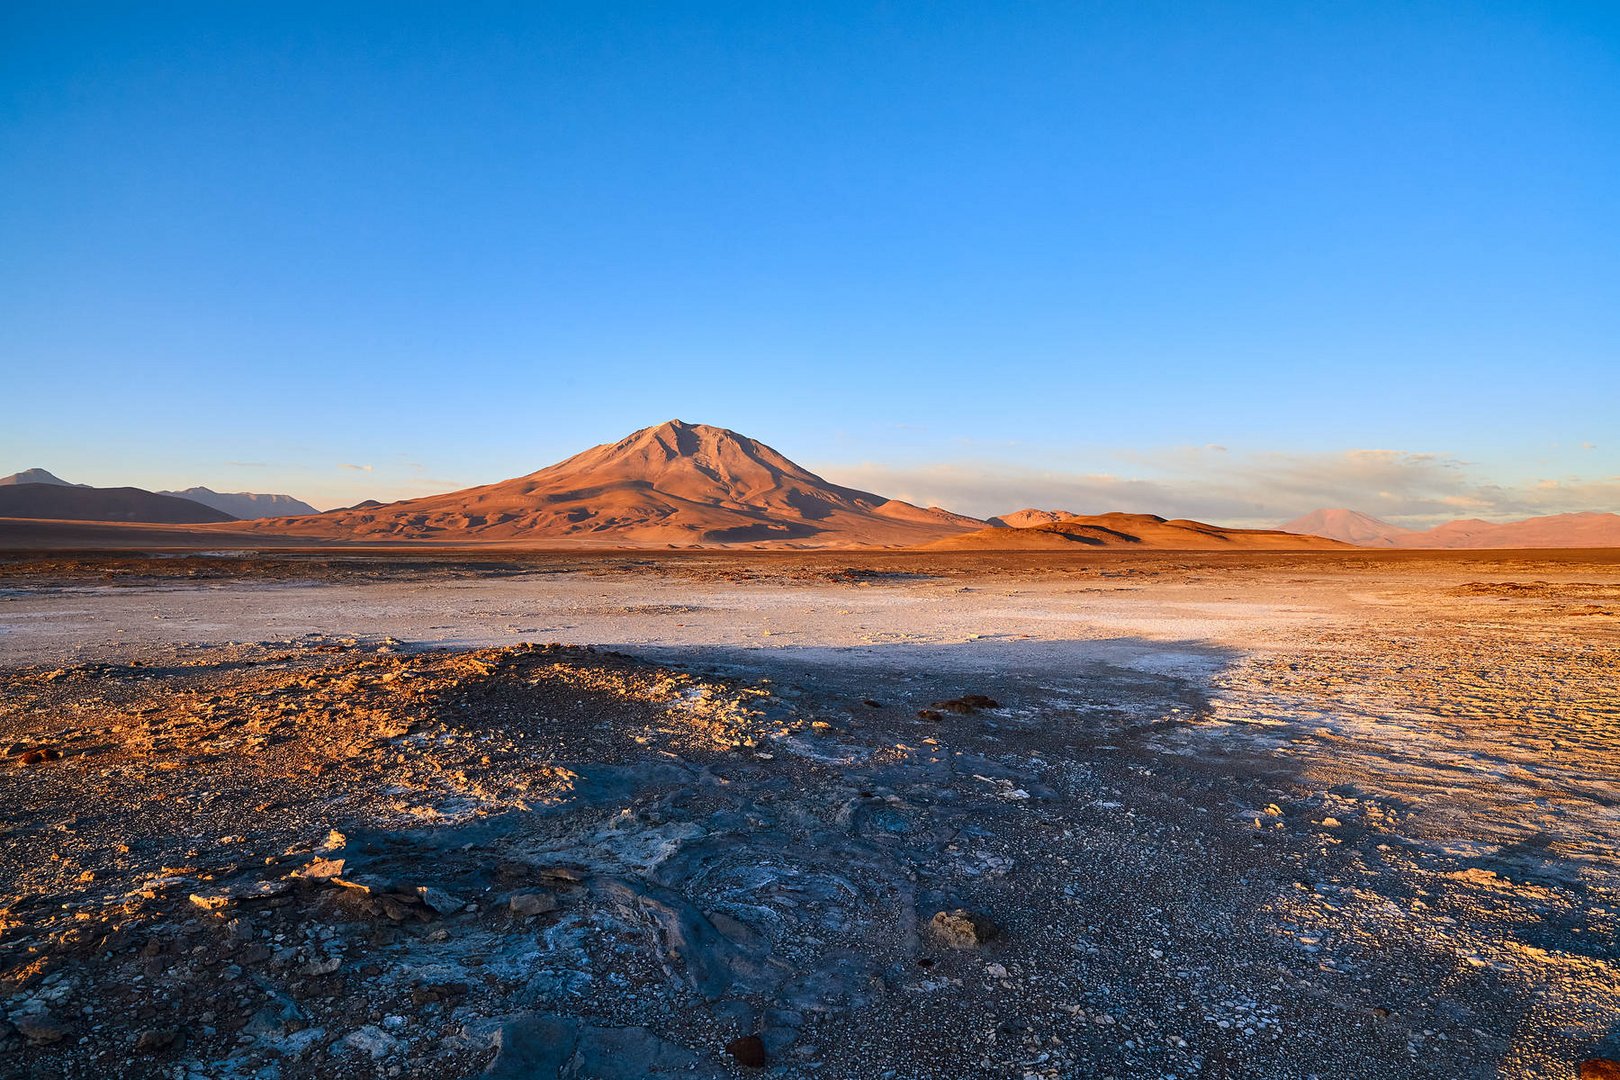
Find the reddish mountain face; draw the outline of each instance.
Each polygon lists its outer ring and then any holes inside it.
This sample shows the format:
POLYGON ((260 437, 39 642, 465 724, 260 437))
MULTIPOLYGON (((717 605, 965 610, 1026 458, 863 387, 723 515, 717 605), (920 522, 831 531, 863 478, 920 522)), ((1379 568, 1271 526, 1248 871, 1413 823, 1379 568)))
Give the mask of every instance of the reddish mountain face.
POLYGON ((982 522, 934 508, 927 509, 827 482, 764 444, 727 429, 672 421, 593 448, 532 474, 494 484, 379 506, 252 522, 253 529, 283 534, 355 539, 411 539, 441 542, 583 542, 609 546, 729 545, 814 547, 911 546, 982 526, 982 522))

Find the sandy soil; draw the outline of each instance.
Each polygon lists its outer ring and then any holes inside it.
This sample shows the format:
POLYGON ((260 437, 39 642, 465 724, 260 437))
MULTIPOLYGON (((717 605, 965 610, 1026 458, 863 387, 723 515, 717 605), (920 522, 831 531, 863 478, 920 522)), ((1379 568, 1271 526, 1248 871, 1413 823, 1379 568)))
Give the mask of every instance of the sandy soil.
POLYGON ((690 555, 66 557, 0 563, 0 1076, 894 1076, 1573 1076, 1587 1058, 1620 1056, 1619 908, 1620 553, 1356 553, 1352 555, 690 555))

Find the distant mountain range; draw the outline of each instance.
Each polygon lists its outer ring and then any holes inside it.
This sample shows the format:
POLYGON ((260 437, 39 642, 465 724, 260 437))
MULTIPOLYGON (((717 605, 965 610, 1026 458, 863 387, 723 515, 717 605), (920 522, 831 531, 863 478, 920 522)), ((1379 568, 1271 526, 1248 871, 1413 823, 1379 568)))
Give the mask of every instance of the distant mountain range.
POLYGON ((314 507, 300 500, 286 494, 232 493, 215 492, 206 487, 198 486, 179 491, 162 491, 158 494, 188 499, 227 513, 236 518, 241 519, 314 514, 318 512, 314 507))
MULTIPOLYGON (((1273 530, 1232 528, 1146 514, 1082 514, 1031 507, 983 520, 836 485, 798 465, 767 445, 728 429, 671 420, 511 480, 387 504, 370 500, 322 513, 291 496, 216 492, 204 487, 165 492, 74 485, 40 468, 0 478, 0 518, 193 525, 196 543, 261 539, 264 543, 414 541, 453 544, 593 545, 607 547, 779 547, 802 548, 927 547, 936 550, 1290 550, 1364 548, 1529 548, 1620 547, 1620 514, 1564 514, 1501 524, 1465 519, 1418 532, 1348 509, 1321 509, 1273 530)), ((47 537, 47 524, 6 526, 7 535, 47 537)))
POLYGON ((1281 525, 1285 532, 1323 536, 1367 547, 1408 548, 1413 549, 1620 548, 1620 514, 1593 512, 1552 515, 1505 523, 1492 523, 1477 519, 1466 519, 1449 522, 1427 530, 1409 530, 1350 509, 1323 509, 1281 525))
POLYGON ((71 483, 42 468, 32 468, 0 478, 0 489, 43 489, 20 492, 0 492, 0 517, 41 518, 88 521, 119 521, 173 524, 211 522, 317 512, 313 506, 283 494, 219 493, 203 486, 180 491, 151 492, 134 487, 100 488, 71 483), (162 499, 203 506, 214 513, 205 515, 162 499), (84 494, 72 496, 48 489, 70 489, 84 494))
POLYGON ((591 543, 606 546, 927 547, 939 550, 1085 550, 1089 548, 1288 550, 1343 547, 1335 541, 1274 531, 1230 529, 1195 522, 1121 513, 1082 518, 1065 512, 1029 509, 985 521, 832 484, 762 443, 727 429, 672 420, 586 451, 525 477, 430 497, 309 516, 255 521, 248 528, 268 534, 326 539, 409 539, 441 542, 591 543))

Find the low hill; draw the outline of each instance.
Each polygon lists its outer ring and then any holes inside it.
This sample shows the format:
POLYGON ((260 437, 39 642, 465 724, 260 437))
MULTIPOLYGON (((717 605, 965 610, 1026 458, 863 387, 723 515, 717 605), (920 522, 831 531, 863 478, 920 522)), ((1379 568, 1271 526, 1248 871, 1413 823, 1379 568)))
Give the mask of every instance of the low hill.
POLYGON ((1027 508, 987 519, 985 524, 1000 528, 1022 528, 1035 525, 1046 524, 1073 518, 1079 516, 1070 511, 1027 508))
POLYGON ((1286 550, 1341 549, 1349 546, 1338 541, 1271 530, 1230 529, 1184 519, 1167 520, 1156 515, 1116 513, 1075 517, 1018 528, 989 528, 924 544, 928 550, 977 550, 992 551, 1021 550, 1079 551, 1094 548, 1157 550, 1286 550))
POLYGON ((0 487, 0 517, 11 518, 173 524, 224 522, 235 520, 231 515, 189 500, 155 493, 136 488, 91 488, 52 483, 24 483, 0 487))

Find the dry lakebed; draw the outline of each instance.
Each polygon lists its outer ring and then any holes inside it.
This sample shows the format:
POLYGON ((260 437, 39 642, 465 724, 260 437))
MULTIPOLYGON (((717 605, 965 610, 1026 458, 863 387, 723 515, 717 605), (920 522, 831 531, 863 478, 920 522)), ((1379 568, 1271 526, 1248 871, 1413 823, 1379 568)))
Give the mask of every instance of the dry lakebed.
POLYGON ((1575 1077, 1620 1054, 1620 552, 1331 552, 1300 554, 329 552, 6 556, 0 578, 0 1077, 820 1077, 1575 1077))

